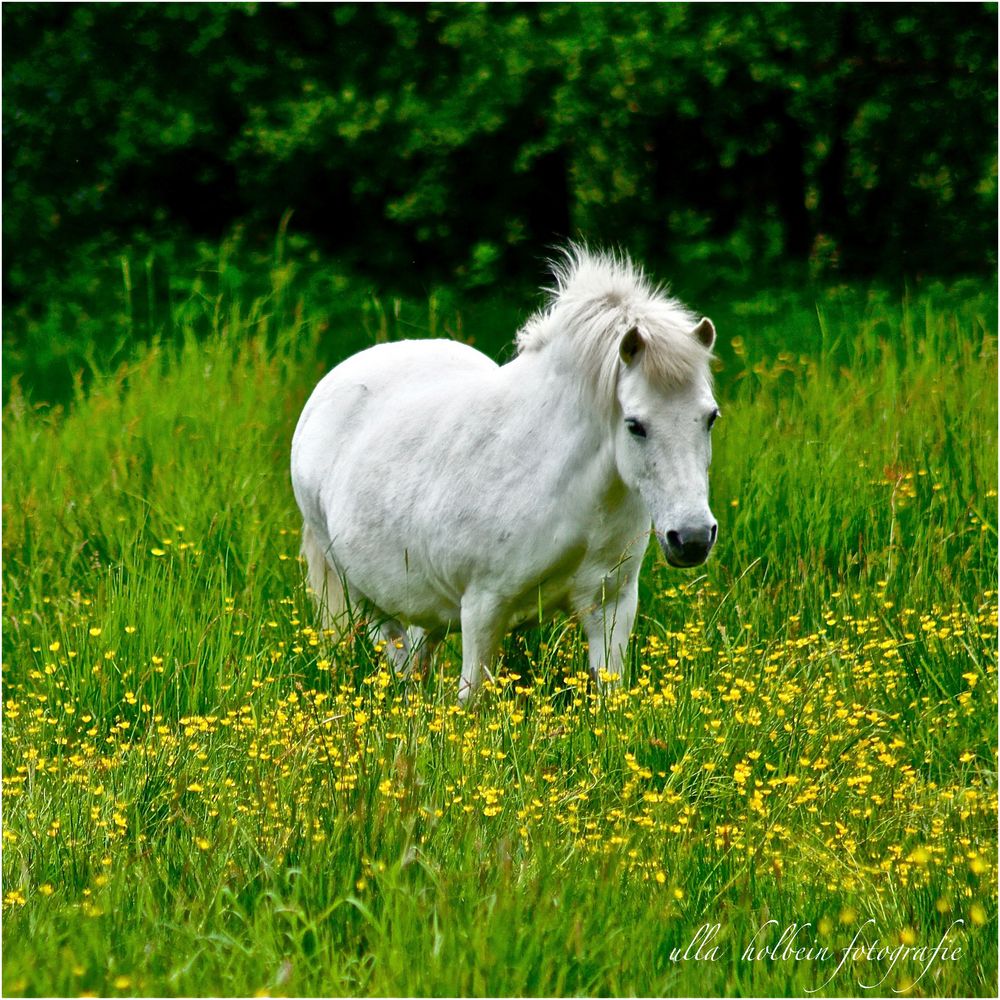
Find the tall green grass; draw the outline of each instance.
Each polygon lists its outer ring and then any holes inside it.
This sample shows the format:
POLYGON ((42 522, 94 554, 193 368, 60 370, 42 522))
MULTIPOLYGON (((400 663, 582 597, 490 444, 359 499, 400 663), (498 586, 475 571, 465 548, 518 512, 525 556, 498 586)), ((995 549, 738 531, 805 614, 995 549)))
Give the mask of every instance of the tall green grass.
MULTIPOLYGON (((742 957, 764 921, 809 924, 801 940, 842 949, 870 916, 883 944, 935 944, 949 926, 962 958, 935 962, 914 993, 996 995, 996 339, 993 295, 970 286, 891 295, 847 290, 706 304, 722 335, 712 497, 721 537, 711 561, 694 575, 670 570, 650 550, 625 690, 603 699, 586 686, 581 635, 566 621, 508 636, 500 684, 472 714, 457 712, 458 644, 450 643, 424 681, 404 689, 361 635, 334 648, 315 630, 297 559, 298 521, 286 471, 291 432, 304 399, 327 364, 375 339, 478 331, 433 300, 424 309, 378 300, 333 323, 276 268, 270 292, 256 299, 202 289, 173 307, 169 336, 134 349, 121 366, 94 369, 66 405, 50 406, 13 386, 4 413, 4 992, 10 995, 141 994, 800 994, 827 981, 837 962, 742 957), (719 924, 715 953, 682 954, 703 924, 719 924)), ((850 963, 819 994, 852 994, 890 967, 875 961, 850 963)), ((902 959, 873 994, 909 989, 922 964, 902 959)), ((503 353, 489 335, 477 345, 503 353)))

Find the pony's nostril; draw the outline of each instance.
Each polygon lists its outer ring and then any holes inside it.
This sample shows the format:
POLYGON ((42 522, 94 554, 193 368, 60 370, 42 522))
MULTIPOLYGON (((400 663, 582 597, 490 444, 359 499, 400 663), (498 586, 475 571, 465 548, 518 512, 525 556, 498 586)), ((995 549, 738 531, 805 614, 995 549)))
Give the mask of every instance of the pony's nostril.
POLYGON ((714 523, 710 530, 710 545, 714 545, 717 537, 718 529, 718 524, 714 523))
POLYGON ((682 548, 682 541, 678 532, 671 530, 666 533, 666 538, 668 543, 671 548, 678 549, 682 548))

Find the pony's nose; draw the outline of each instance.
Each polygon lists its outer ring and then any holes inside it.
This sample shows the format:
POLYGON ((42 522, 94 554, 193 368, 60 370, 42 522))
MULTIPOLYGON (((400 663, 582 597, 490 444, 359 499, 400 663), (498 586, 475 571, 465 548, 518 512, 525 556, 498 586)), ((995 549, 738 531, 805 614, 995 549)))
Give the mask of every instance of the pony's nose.
POLYGON ((686 567, 701 564, 706 560, 716 540, 718 528, 717 522, 713 521, 705 525, 684 527, 680 530, 671 530, 661 537, 661 543, 668 560, 672 565, 686 567))

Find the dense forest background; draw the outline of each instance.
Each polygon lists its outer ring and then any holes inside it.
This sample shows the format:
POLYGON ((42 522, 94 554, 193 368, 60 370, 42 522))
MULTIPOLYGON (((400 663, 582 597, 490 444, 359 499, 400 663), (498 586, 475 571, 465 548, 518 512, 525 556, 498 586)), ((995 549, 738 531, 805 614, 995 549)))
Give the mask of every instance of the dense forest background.
POLYGON ((288 231, 316 264, 337 267, 371 286, 417 295, 440 283, 473 295, 504 282, 538 281, 547 248, 571 235, 622 246, 667 275, 697 271, 701 282, 738 283, 772 271, 883 277, 988 273, 997 267, 997 4, 27 4, 3 7, 4 276, 7 340, 16 344, 48 342, 70 324, 86 326, 102 294, 123 295, 122 261, 133 261, 123 286, 150 285, 140 297, 149 324, 202 246, 239 236, 244 251, 272 252, 276 233, 288 231))

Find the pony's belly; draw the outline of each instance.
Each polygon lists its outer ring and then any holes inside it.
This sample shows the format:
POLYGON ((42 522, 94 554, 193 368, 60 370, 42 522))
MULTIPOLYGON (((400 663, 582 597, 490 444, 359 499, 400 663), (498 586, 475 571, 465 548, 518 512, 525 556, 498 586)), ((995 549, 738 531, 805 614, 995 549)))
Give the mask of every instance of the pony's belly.
POLYGON ((366 566, 355 561, 343 560, 345 578, 355 598, 361 598, 387 617, 431 631, 449 630, 456 627, 461 615, 459 595, 446 592, 420 572, 420 568, 412 565, 404 575, 397 572, 380 572, 378 567, 366 566))
MULTIPOLYGON (((362 597, 386 616, 434 632, 459 629, 462 600, 465 593, 479 591, 501 581, 494 579, 497 569, 486 564, 471 566, 463 560, 463 572, 453 575, 439 566, 423 565, 411 557, 404 566, 397 565, 398 560, 350 559, 342 553, 337 560, 351 589, 357 597, 362 597)), ((583 554, 582 548, 573 548, 554 560, 541 580, 522 580, 514 585, 519 589, 512 597, 510 588, 497 602, 507 608, 506 622, 508 630, 523 624, 548 620, 556 614, 573 611, 572 596, 580 586, 579 569, 583 554)), ((509 587, 514 582, 509 577, 505 584, 509 587)))
POLYGON ((573 611, 570 598, 571 582, 568 578, 553 585, 534 587, 522 594, 514 604, 510 614, 508 628, 512 628, 529 623, 540 624, 550 619, 555 615, 573 611))
POLYGON ((550 621, 557 615, 570 613, 572 609, 567 599, 556 602, 542 603, 531 607, 525 606, 517 610, 508 621, 507 631, 523 626, 538 626, 550 621))
POLYGON ((358 588, 365 597, 376 609, 387 617, 395 619, 408 626, 416 626, 431 632, 457 629, 461 616, 461 608, 456 604, 439 600, 428 600, 429 595, 425 592, 415 601, 411 595, 404 595, 388 591, 383 588, 372 587, 366 590, 358 588))

